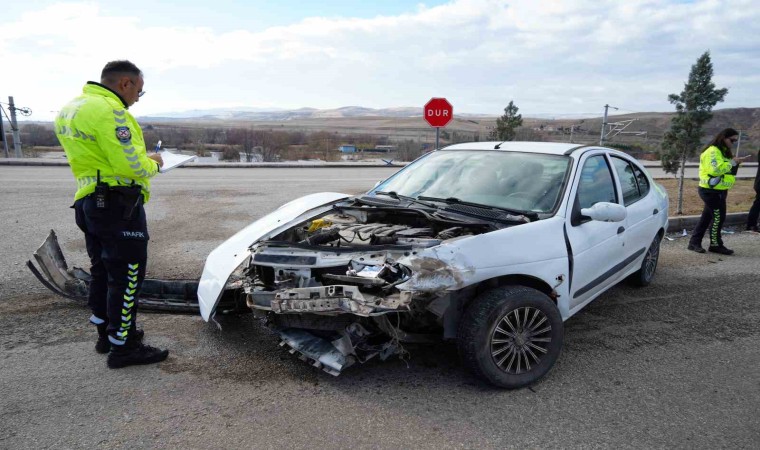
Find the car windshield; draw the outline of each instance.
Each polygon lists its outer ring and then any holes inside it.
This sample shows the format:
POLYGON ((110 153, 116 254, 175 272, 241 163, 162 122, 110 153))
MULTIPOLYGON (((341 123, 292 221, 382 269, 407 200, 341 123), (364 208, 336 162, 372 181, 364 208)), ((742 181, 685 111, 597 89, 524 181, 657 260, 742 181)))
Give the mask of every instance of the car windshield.
POLYGON ((456 200, 512 210, 545 213, 553 212, 562 194, 565 177, 570 163, 570 158, 566 156, 507 151, 471 151, 444 150, 434 152, 410 165, 373 189, 370 194, 377 192, 392 192, 398 195, 416 198, 420 196, 456 200))

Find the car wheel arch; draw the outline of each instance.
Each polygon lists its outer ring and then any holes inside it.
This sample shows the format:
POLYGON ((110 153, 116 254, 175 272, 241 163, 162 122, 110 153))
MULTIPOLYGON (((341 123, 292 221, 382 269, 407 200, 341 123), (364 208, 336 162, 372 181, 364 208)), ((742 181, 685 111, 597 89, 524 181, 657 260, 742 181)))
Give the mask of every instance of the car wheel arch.
POLYGON ((555 305, 558 306, 556 293, 549 284, 539 278, 533 276, 522 274, 510 274, 491 278, 466 287, 453 293, 451 307, 447 313, 447 320, 443 321, 445 339, 452 339, 456 336, 460 320, 469 306, 471 305, 474 299, 486 292, 498 287, 511 286, 522 286, 532 288, 548 296, 555 305))
POLYGON ((535 289, 547 295, 557 305, 557 295, 553 288, 545 281, 537 277, 524 274, 511 274, 509 275, 504 275, 481 281, 475 286, 475 290, 472 295, 466 298, 462 310, 466 309, 467 305, 478 295, 497 287, 510 286, 523 286, 535 289))

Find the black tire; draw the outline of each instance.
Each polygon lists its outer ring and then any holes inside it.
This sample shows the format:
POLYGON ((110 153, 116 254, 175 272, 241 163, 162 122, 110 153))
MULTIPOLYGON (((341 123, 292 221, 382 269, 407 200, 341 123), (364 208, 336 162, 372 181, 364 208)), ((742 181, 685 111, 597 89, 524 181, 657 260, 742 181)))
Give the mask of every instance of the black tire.
POLYGON ((548 373, 560 354, 563 342, 563 322, 558 309, 548 296, 532 288, 521 286, 505 286, 490 290, 475 298, 465 311, 460 323, 458 333, 458 347, 460 356, 466 368, 482 379, 496 386, 513 389, 530 385, 548 373))
POLYGON ((660 250, 660 245, 663 237, 658 233, 653 240, 646 252, 641 266, 639 270, 631 275, 628 279, 630 283, 635 286, 644 287, 650 285, 654 278, 658 262, 660 250))

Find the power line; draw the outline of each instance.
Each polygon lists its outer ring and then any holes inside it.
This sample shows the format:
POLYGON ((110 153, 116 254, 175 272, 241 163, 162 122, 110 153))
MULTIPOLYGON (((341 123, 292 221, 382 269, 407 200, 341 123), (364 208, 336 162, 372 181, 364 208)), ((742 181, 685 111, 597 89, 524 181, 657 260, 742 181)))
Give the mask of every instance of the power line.
POLYGON ((641 112, 637 111, 630 110, 625 108, 617 107, 616 110, 623 111, 630 113, 637 114, 642 114, 641 112))
POLYGON ((19 114, 23 116, 29 116, 33 113, 32 112, 31 108, 27 107, 20 107, 16 106, 12 103, 8 103, 0 101, 0 103, 9 107, 9 109, 15 109, 15 111, 19 114))

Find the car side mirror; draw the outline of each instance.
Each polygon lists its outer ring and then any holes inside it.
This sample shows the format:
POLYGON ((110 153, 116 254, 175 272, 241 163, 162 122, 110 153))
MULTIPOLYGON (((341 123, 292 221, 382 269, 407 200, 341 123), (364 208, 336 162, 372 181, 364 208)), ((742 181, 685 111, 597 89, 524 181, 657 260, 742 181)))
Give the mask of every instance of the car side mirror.
POLYGON ((377 181, 374 186, 373 189, 379 186, 382 182, 382 180, 378 181, 377 181))
POLYGON ((626 208, 623 206, 615 203, 603 202, 599 202, 588 208, 581 209, 581 215, 590 218, 591 220, 607 222, 618 222, 622 221, 626 218, 627 214, 626 208))

